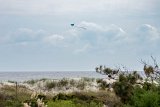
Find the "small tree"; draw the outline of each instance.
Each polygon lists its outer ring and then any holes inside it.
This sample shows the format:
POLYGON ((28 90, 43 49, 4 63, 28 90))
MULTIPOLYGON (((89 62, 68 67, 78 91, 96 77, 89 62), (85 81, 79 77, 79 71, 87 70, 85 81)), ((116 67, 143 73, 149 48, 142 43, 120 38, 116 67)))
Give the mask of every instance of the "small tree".
POLYGON ((110 78, 113 78, 113 75, 117 75, 119 72, 119 68, 118 70, 109 68, 107 68, 104 66, 100 65, 100 66, 95 68, 96 72, 97 72, 101 74, 106 75, 110 78))
MULTIPOLYGON (((157 81, 159 81, 160 79, 160 70, 156 60, 157 59, 152 56, 151 57, 151 58, 152 59, 154 64, 152 65, 146 63, 145 61, 141 60, 141 62, 144 66, 144 67, 143 69, 145 74, 148 80, 149 78, 152 82, 152 85, 154 80, 157 81)), ((160 84, 160 83, 159 82, 159 84, 160 84)))
POLYGON ((115 92, 117 96, 119 96, 121 100, 123 103, 127 103, 130 99, 132 95, 134 87, 134 84, 135 86, 137 80, 142 78, 140 76, 135 70, 134 72, 130 73, 124 73, 119 75, 119 79, 118 81, 114 83, 113 87, 115 92))

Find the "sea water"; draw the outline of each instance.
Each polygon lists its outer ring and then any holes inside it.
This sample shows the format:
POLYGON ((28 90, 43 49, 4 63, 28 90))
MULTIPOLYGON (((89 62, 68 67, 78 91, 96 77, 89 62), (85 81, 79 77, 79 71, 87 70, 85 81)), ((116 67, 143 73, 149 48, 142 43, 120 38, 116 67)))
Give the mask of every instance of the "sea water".
POLYGON ((54 71, 50 72, 52 71, 48 72, 49 71, 43 72, 22 72, 24 71, 20 72, 15 72, 11 71, 13 72, 0 72, 0 80, 1 82, 10 80, 11 81, 17 81, 21 82, 33 79, 35 79, 33 80, 45 78, 48 79, 55 79, 70 78, 79 78, 83 77, 94 78, 104 78, 108 76, 104 75, 98 73, 94 71, 57 71, 59 72, 54 71))

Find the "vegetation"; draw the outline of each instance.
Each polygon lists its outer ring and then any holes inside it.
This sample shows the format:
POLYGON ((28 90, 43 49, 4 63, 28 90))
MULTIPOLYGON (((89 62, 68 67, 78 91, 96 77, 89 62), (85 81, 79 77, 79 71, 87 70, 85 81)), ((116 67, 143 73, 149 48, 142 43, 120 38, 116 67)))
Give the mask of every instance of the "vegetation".
POLYGON ((135 86, 136 82, 139 78, 139 76, 136 71, 132 73, 127 74, 129 73, 125 74, 121 74, 119 75, 119 79, 118 81, 114 83, 113 87, 116 94, 116 95, 120 97, 122 102, 125 103, 127 103, 130 99, 132 95, 134 88, 134 84, 135 86))
POLYGON ((19 95, 18 93, 18 98, 16 98, 15 93, 15 87, 11 86, 6 86, 0 90, 4 92, 0 93, 0 101, 1 107, 23 107, 24 103, 25 105, 29 105, 32 107, 38 107, 38 104, 42 104, 44 105, 40 107, 45 107, 47 104, 47 107, 53 107, 54 104, 54 107, 102 107, 104 103, 105 104, 110 104, 111 106, 109 107, 112 107, 117 104, 120 103, 118 98, 116 97, 114 93, 109 93, 106 91, 90 92, 75 92, 68 94, 60 93, 53 97, 44 95, 42 94, 38 94, 33 97, 31 97, 31 91, 24 87, 19 87, 18 89, 19 95))
POLYGON ((26 88, 22 86, 19 86, 18 91, 19 92, 17 96, 16 95, 16 90, 15 86, 6 86, 8 85, 5 86, 1 88, 0 89, 0 107, 23 107, 22 102, 26 100, 27 99, 29 99, 31 95, 31 91, 26 88))
POLYGON ((120 70, 118 69, 119 70, 116 69, 106 68, 106 66, 104 66, 100 65, 100 66, 95 68, 96 72, 101 74, 108 75, 109 78, 113 78, 114 75, 118 75, 118 74, 120 70))
POLYGON ((75 81, 74 79, 68 80, 70 79, 63 78, 63 79, 58 81, 56 80, 50 81, 46 81, 45 87, 47 87, 45 88, 49 90, 59 88, 57 89, 68 88, 66 89, 73 87, 75 87, 81 90, 85 89, 86 85, 87 87, 87 82, 89 86, 89 83, 94 81, 94 79, 92 78, 85 78, 87 77, 83 78, 79 80, 75 81))
POLYGON ((37 80, 32 80, 25 82, 27 83, 31 86, 32 86, 38 83, 41 88, 48 91, 49 92, 56 90, 64 89, 66 92, 67 88, 78 88, 78 93, 77 91, 68 93, 57 93, 56 95, 51 93, 45 95, 42 93, 37 94, 33 96, 31 95, 32 91, 27 88, 28 87, 22 85, 18 85, 18 89, 17 86, 17 82, 11 81, 7 81, 11 84, 16 84, 12 86, 1 84, 4 87, 0 87, 0 107, 28 107, 28 105, 31 107, 102 107, 105 105, 109 107, 160 107, 160 70, 156 61, 155 58, 151 57, 154 63, 155 64, 148 64, 144 61, 141 61, 144 66, 144 72, 145 76, 143 78, 139 75, 137 71, 133 71, 129 72, 126 70, 124 71, 120 69, 114 69, 108 68, 101 66, 96 68, 97 72, 102 74, 107 75, 109 80, 116 80, 111 84, 104 80, 106 79, 96 79, 96 80, 92 78, 82 78, 78 80, 71 79, 71 80, 64 78, 61 80, 49 80, 45 79, 37 80), (86 88, 87 87, 92 85, 91 82, 97 82, 97 87, 101 90, 95 91, 97 92, 85 90, 86 88), (112 87, 113 91, 109 90, 105 90, 112 87))
POLYGON ((104 81, 101 79, 97 79, 96 81, 99 86, 99 88, 102 90, 106 90, 104 89, 109 88, 110 83, 109 85, 106 81, 104 81))
POLYGON ((152 85, 154 80, 155 81, 159 82, 160 85, 160 70, 156 60, 152 55, 151 57, 154 63, 154 64, 150 65, 152 64, 147 64, 145 61, 141 60, 142 64, 144 64, 144 68, 143 69, 145 74, 147 78, 147 80, 152 81, 152 85))
POLYGON ((94 102, 88 103, 84 102, 86 101, 82 102, 76 103, 72 101, 68 100, 55 100, 57 101, 52 102, 54 101, 50 101, 47 103, 48 107, 102 107, 102 104, 100 103, 98 104, 94 102))
POLYGON ((136 87, 133 92, 133 94, 130 100, 126 106, 133 107, 160 107, 160 93, 159 95, 158 90, 156 91, 151 90, 153 89, 149 90, 145 90, 144 88, 136 87))
POLYGON ((114 106, 116 107, 116 104, 120 104, 119 99, 116 99, 118 98, 114 95, 116 94, 105 92, 107 91, 101 91, 97 92, 76 92, 69 94, 61 94, 61 93, 57 95, 54 97, 53 98, 54 101, 72 101, 72 104, 73 102, 76 106, 77 107, 101 107, 105 104, 109 104, 109 107, 114 107, 114 106))
POLYGON ((47 82, 45 87, 49 90, 56 87, 57 83, 58 82, 52 81, 48 82, 47 82))

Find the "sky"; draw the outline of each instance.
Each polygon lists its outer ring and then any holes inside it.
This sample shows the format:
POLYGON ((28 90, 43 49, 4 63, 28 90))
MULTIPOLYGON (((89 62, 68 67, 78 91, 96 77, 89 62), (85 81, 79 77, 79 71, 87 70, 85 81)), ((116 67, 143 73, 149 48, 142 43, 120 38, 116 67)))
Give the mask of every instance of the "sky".
POLYGON ((105 65, 112 68, 121 67, 125 67, 129 70, 142 70, 143 66, 140 62, 142 58, 148 63, 152 63, 150 56, 153 55, 160 63, 160 11, 160 0, 26 0, 0 0, 0 71, 94 71, 95 67, 101 65, 105 65), (75 26, 70 26, 73 22, 75 26))

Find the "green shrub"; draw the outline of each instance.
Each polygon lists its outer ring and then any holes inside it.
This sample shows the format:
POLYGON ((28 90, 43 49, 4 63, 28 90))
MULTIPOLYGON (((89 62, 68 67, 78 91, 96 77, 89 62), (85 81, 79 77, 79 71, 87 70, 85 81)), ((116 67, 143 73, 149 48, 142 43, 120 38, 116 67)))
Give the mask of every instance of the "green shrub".
POLYGON ((48 107, 76 107, 74 103, 71 101, 57 100, 59 101, 53 101, 55 102, 51 101, 50 101, 47 103, 48 107))
POLYGON ((100 89, 104 90, 109 87, 109 84, 105 81, 104 81, 101 79, 97 79, 96 81, 98 84, 100 88, 100 89))
POLYGON ((85 81, 80 80, 77 85, 76 87, 81 90, 84 90, 86 86, 87 85, 85 81))
POLYGON ((46 78, 43 78, 38 81, 43 81, 43 82, 49 79, 46 78))
POLYGON ((76 85, 76 81, 73 79, 70 80, 70 85, 74 87, 76 85))
POLYGON ((68 85, 69 81, 66 79, 64 78, 58 82, 57 85, 59 87, 64 87, 68 85))
POLYGON ((76 93, 68 94, 63 94, 61 93, 53 97, 53 99, 54 101, 59 100, 71 100, 75 102, 76 103, 84 102, 83 103, 85 102, 90 103, 93 101, 98 102, 102 102, 98 100, 97 100, 95 96, 84 93, 74 92, 76 93))
POLYGON ((87 82, 93 82, 94 80, 94 78, 83 77, 81 80, 87 82))
POLYGON ((135 71, 131 73, 124 73, 123 75, 123 73, 119 75, 119 81, 115 82, 113 86, 114 90, 116 94, 116 95, 120 97, 122 102, 126 104, 130 99, 133 93, 134 88, 134 84, 135 85, 137 80, 140 78, 139 73, 138 75, 136 71, 135 71))
POLYGON ((23 107, 22 102, 11 100, 8 100, 4 101, 0 101, 0 107, 23 107))
POLYGON ((155 90, 156 92, 157 87, 153 84, 146 82, 144 82, 143 87, 143 89, 148 90, 155 90))
POLYGON ((16 81, 8 80, 9 83, 16 83, 16 81))
POLYGON ((32 80, 34 79, 26 81, 26 83, 33 85, 37 82, 39 81, 37 80, 32 80))
POLYGON ((97 84, 98 83, 102 83, 103 80, 101 79, 96 79, 97 84))
POLYGON ((131 98, 130 105, 134 106, 135 107, 160 107, 160 94, 159 94, 155 91, 149 91, 151 90, 147 91, 143 90, 144 89, 137 89, 133 91, 135 92, 134 93, 132 97, 131 98))
POLYGON ((100 83, 99 84, 100 89, 104 90, 109 87, 109 83, 108 85, 106 81, 103 81, 100 83))
POLYGON ((127 103, 129 101, 131 96, 132 96, 133 86, 129 83, 121 82, 117 82, 113 85, 115 86, 113 87, 116 94, 117 95, 122 99, 120 100, 124 103, 127 103))
POLYGON ((51 82, 46 82, 46 86, 44 86, 48 89, 51 89, 56 87, 57 86, 57 82, 55 81, 49 81, 51 82))
POLYGON ((47 105, 49 106, 47 107, 102 107, 102 105, 103 104, 99 103, 98 104, 94 102, 86 103, 87 102, 76 103, 70 100, 65 101, 67 100, 58 100, 56 101, 52 102, 54 101, 48 101, 47 105))

